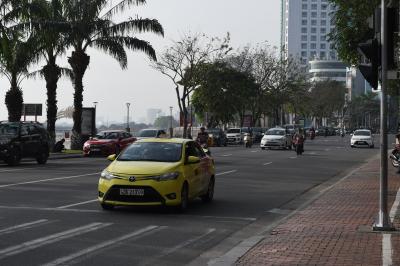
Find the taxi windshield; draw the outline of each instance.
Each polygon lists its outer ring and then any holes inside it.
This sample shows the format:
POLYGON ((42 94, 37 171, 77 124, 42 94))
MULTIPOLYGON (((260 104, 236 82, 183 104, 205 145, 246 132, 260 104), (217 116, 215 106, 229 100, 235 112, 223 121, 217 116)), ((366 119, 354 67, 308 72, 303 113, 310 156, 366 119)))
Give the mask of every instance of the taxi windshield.
POLYGON ((140 143, 135 143, 131 145, 123 151, 120 155, 117 160, 120 161, 146 161, 169 162, 176 162, 180 161, 182 152, 182 144, 176 143, 170 143, 148 142, 144 142, 140 143))

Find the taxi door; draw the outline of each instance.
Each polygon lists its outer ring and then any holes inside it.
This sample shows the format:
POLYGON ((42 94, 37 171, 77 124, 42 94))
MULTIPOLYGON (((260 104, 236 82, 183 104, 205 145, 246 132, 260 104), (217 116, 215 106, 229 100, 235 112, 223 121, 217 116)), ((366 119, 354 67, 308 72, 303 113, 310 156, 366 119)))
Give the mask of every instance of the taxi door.
POLYGON ((188 163, 188 157, 191 156, 199 157, 198 151, 195 146, 195 142, 188 142, 185 146, 185 161, 184 174, 189 185, 189 198, 193 198, 197 196, 201 190, 202 172, 201 165, 201 161, 196 163, 191 163, 193 164, 188 163))
POLYGON ((207 191, 211 175, 210 170, 210 160, 209 158, 202 148, 198 143, 195 143, 196 149, 199 155, 200 159, 200 163, 199 167, 200 171, 199 179, 200 177, 200 183, 199 181, 200 187, 198 193, 204 193, 207 191))

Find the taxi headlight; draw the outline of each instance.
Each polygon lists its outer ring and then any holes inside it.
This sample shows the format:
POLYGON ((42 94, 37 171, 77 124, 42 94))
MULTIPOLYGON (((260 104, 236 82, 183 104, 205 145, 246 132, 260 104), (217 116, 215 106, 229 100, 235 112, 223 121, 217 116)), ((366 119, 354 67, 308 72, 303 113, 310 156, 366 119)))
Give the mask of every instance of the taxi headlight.
POLYGON ((101 178, 108 180, 113 180, 111 179, 117 178, 117 176, 113 174, 112 173, 105 169, 106 170, 103 170, 101 174, 101 178))
POLYGON ((170 172, 172 173, 168 173, 161 175, 152 177, 152 179, 154 179, 158 181, 162 181, 175 180, 178 178, 180 173, 178 172, 170 172))
POLYGON ((90 144, 88 143, 84 143, 84 148, 90 148, 90 144))

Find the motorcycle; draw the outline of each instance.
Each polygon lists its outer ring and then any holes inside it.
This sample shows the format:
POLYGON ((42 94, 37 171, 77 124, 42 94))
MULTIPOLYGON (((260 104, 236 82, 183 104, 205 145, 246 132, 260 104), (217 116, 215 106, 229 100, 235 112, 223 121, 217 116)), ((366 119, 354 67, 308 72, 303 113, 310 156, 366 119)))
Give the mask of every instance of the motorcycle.
POLYGON ((246 133, 244 136, 244 146, 247 148, 251 148, 252 146, 252 139, 250 135, 251 134, 246 133))
POLYGON ((315 131, 310 131, 310 138, 312 141, 315 137, 316 136, 315 131))
POLYGON ((391 163, 393 167, 399 168, 400 164, 400 144, 399 146, 398 143, 392 151, 389 157, 390 157, 391 163))
POLYGON ((304 151, 304 137, 299 135, 295 135, 293 141, 293 142, 295 146, 295 150, 297 155, 302 155, 302 154, 304 151))
POLYGON ((200 145, 203 150, 207 155, 211 156, 211 152, 208 146, 208 140, 204 142, 203 140, 202 142, 200 138, 197 138, 196 140, 199 145, 200 145))

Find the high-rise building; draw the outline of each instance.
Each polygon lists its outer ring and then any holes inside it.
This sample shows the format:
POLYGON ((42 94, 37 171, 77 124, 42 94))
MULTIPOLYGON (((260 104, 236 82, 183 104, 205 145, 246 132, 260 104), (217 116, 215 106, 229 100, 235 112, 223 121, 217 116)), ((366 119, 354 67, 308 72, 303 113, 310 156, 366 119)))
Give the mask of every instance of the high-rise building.
POLYGON ((147 109, 147 123, 153 124, 155 122, 156 118, 157 118, 162 115, 163 115, 163 113, 161 109, 153 108, 149 108, 151 109, 147 109))
POLYGON ((336 8, 327 0, 282 0, 282 5, 281 10, 282 14, 281 19, 281 36, 282 54, 286 59, 288 56, 299 58, 303 66, 308 67, 308 62, 314 60, 337 60, 337 53, 329 41, 327 37, 334 25, 330 22, 336 8))

